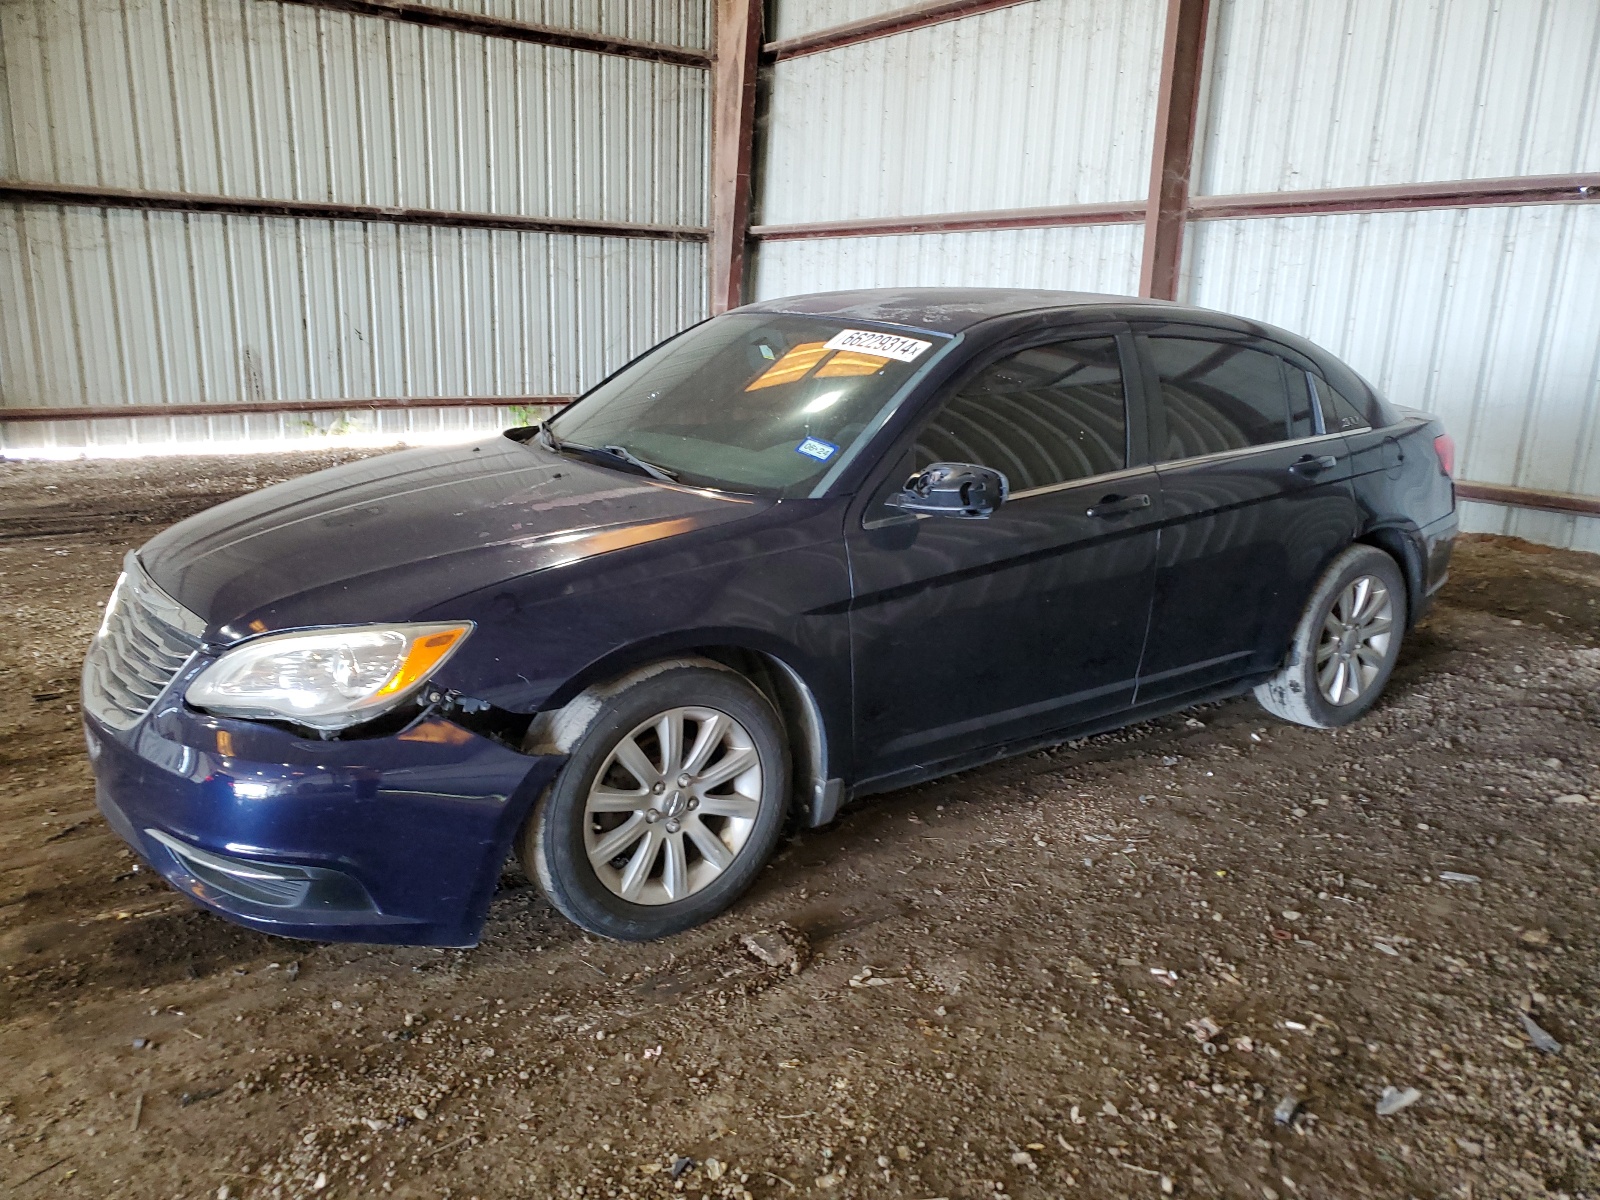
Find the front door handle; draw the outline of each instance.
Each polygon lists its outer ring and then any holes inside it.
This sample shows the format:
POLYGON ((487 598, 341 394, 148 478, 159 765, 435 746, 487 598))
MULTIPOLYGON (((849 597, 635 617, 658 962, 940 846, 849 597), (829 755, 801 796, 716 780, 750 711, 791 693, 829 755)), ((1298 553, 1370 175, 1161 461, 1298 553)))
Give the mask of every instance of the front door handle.
POLYGON ((1307 454, 1292 464, 1288 470, 1297 474, 1313 476, 1336 467, 1338 460, 1334 455, 1315 456, 1307 454))
POLYGON ((1113 493, 1105 496, 1096 504, 1086 510, 1086 515, 1093 518, 1109 518, 1127 514, 1150 506, 1152 500, 1148 494, 1139 494, 1124 496, 1113 493))

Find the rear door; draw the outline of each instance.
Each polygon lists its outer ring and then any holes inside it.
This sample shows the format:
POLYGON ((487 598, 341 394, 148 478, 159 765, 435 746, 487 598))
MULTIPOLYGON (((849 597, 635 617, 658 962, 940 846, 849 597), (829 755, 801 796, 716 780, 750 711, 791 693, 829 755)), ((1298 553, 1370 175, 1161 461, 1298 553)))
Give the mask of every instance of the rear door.
POLYGON ((1130 423, 1125 373, 1139 371, 1130 336, 1112 333, 1042 341, 1043 334, 986 354, 958 381, 889 457, 846 533, 854 588, 851 626, 859 777, 867 779, 910 773, 979 748, 1006 744, 1124 709, 1132 700, 1153 585, 1159 491, 1155 471, 1146 464, 1142 417, 1130 423), (910 474, 936 461, 978 463, 1006 474, 1011 498, 986 520, 909 516, 883 504, 910 474))
POLYGON ((1162 531, 1150 633, 1139 682, 1139 703, 1177 696, 1278 665, 1311 588, 1325 566, 1355 536, 1358 520, 1349 482, 1349 452, 1340 433, 1327 431, 1312 396, 1304 362, 1292 351, 1243 332, 1175 324, 1145 327, 1137 338, 1143 360, 1162 495, 1162 531))

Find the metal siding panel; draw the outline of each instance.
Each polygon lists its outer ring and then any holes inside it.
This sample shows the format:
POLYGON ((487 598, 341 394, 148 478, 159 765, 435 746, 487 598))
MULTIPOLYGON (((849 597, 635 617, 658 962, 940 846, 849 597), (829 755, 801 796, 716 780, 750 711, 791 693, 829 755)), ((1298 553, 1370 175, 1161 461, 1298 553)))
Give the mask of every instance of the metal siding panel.
POLYGON ((571 59, 571 81, 572 95, 569 101, 569 121, 562 131, 572 138, 573 169, 571 211, 573 215, 606 211, 605 178, 605 118, 610 106, 597 101, 599 97, 613 98, 603 91, 603 63, 594 56, 569 52, 571 59))
POLYGON ((388 38, 390 22, 356 21, 352 23, 353 44, 350 50, 351 85, 354 96, 354 123, 359 131, 359 194, 366 204, 395 205, 396 181, 393 171, 396 143, 392 113, 393 97, 388 68, 388 38))
MULTIPOLYGON (((21 301, 0 308, 0 397, 17 405, 232 401, 407 395, 549 394, 581 391, 625 361, 704 315, 704 249, 700 244, 281 219, 28 206, 6 206, 0 229, 0 278, 21 301)), ((336 425, 336 413, 0 426, 4 446, 91 446, 257 436, 264 420, 301 437, 336 425)), ((350 423, 366 433, 492 428, 483 415, 416 412, 350 414, 350 423)))
POLYGON ((83 55, 87 65, 86 80, 90 109, 94 116, 92 127, 96 181, 111 176, 129 177, 138 175, 138 162, 135 154, 134 127, 128 107, 123 101, 128 94, 129 63, 122 47, 120 11, 106 5, 84 2, 80 7, 83 55))
POLYGON ((11 91, 11 72, 7 64, 6 30, 9 24, 4 7, 0 7, 0 177, 11 178, 19 177, 16 142, 13 126, 11 91))
POLYGON ((42 51, 46 72, 41 82, 46 89, 45 101, 50 115, 54 159, 58 170, 71 180, 91 184, 97 182, 95 155, 96 137, 90 67, 83 53, 82 15, 78 3, 60 0, 45 7, 42 51))
POLYGON ((38 382, 40 366, 33 334, 38 322, 31 312, 32 298, 28 267, 24 260, 25 239, 20 226, 24 217, 20 210, 11 206, 0 206, 0 290, 9 300, 4 307, 19 315, 9 319, 0 319, 0 396, 28 397, 40 394, 42 390, 38 382))
POLYGON ((694 49, 709 48, 710 3, 681 0, 629 0, 581 3, 570 0, 419 0, 428 6, 541 25, 694 49))
MULTIPOLYGON (((45 0, 0 6, 0 169, 38 181, 685 224, 704 222, 709 93, 706 72, 250 0, 45 0)), ((289 400, 375 395, 542 394, 576 391, 705 313, 705 254, 702 245, 483 231, 10 204, 0 207, 0 284, 15 302, 0 305, 0 401, 10 405, 289 400)), ((0 444, 10 447, 113 447, 190 440, 309 437, 340 425, 338 414, 262 415, 0 426, 0 444)), ((707 45, 710 6, 669 0, 487 0, 475 11, 669 44, 707 45)), ((500 427, 504 413, 420 411, 351 414, 348 425, 391 435, 500 427)))
POLYGON ((755 290, 758 300, 821 291, 867 287, 980 286, 1063 289, 1133 294, 1137 289, 1143 229, 1135 224, 831 239, 762 242, 756 254, 755 290))
MULTIPOLYGON (((1273 322, 1310 338, 1350 362, 1398 403, 1439 413, 1458 442, 1458 473, 1463 479, 1593 495, 1600 494, 1600 340, 1600 297, 1590 285, 1600 261, 1600 205, 1453 210, 1205 222, 1190 226, 1187 283, 1190 302, 1273 322)), ((1520 516, 1518 528, 1557 529, 1520 516)), ((1581 535, 1581 521, 1561 537, 1570 544, 1581 535)))
POLYGON ((1500 0, 1431 0, 1348 0, 1340 5, 1303 0, 1219 0, 1211 41, 1205 146, 1198 176, 1200 194, 1227 194, 1600 170, 1600 7, 1591 0, 1531 0, 1507 6, 1500 0))
POLYGON ((766 41, 781 40, 818 32, 867 18, 882 16, 911 6, 908 0, 777 0, 768 8, 771 27, 765 31, 766 41))
MULTIPOLYGON (((252 133, 247 144, 253 171, 240 178, 253 180, 252 191, 259 195, 292 197, 298 194, 291 103, 289 57, 286 48, 287 5, 243 3, 239 37, 255 51, 243 57, 242 68, 250 81, 246 93, 252 133)), ((168 122, 153 113, 143 126, 160 134, 168 122)), ((236 153, 244 154, 246 143, 236 144, 236 153)))
MULTIPOLYGON (((251 218, 226 218, 227 251, 231 267, 230 302, 237 353, 233 379, 240 401, 260 401, 280 397, 277 338, 273 327, 272 290, 268 279, 261 221, 251 218)), ((158 387, 148 384, 129 388, 129 397, 162 395, 158 387)), ((142 355, 132 355, 136 362, 142 355)))
POLYGON ((19 178, 47 177, 55 171, 44 85, 42 9, 29 5, 0 5, 0 46, 6 57, 6 84, 5 107, 13 141, 12 168, 19 178))
POLYGON ((654 129, 703 129, 709 117, 706 71, 411 26, 298 5, 242 0, 41 0, 37 5, 0 4, 0 32, 6 55, 5 85, 17 177, 34 181, 379 204, 692 225, 703 221, 705 166, 700 138, 679 135, 663 144, 654 129), (546 113, 522 124, 521 155, 512 128, 519 114, 538 112, 541 92, 546 113), (571 193, 550 194, 549 180, 570 180, 571 193))
POLYGON ((1147 186, 1164 8, 1157 0, 1044 0, 776 64, 772 69, 760 222, 773 224, 1123 200, 1143 196, 1147 186))

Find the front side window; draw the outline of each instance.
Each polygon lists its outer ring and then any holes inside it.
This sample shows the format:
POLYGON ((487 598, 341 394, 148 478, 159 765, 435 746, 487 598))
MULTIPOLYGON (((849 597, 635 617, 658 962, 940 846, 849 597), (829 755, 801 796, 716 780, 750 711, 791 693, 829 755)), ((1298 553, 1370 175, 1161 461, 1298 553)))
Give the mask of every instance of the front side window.
POLYGON ((590 455, 595 462, 623 462, 616 449, 684 483, 732 491, 781 496, 807 495, 826 473, 851 454, 906 383, 928 364, 948 340, 938 334, 859 328, 834 319, 772 313, 732 313, 707 321, 644 356, 548 422, 552 446, 590 455))
POLYGON ((1285 366, 1279 356, 1236 344, 1188 338, 1151 337, 1147 343, 1159 380, 1164 403, 1167 435, 1161 458, 1169 461, 1259 446, 1310 434, 1310 408, 1303 398, 1292 415, 1285 366))
POLYGON ((1014 493, 1121 470, 1127 463, 1127 421, 1123 383, 1116 340, 1108 337, 1075 340, 1033 347, 1007 356, 980 371, 946 400, 917 437, 914 458, 917 471, 936 461, 975 463, 1004 472, 1014 493))

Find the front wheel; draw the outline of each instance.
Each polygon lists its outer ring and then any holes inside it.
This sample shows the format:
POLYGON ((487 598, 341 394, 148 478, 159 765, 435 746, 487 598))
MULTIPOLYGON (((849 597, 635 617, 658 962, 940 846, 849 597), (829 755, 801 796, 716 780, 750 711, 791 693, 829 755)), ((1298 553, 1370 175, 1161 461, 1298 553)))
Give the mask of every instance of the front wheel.
POLYGON ((652 940, 711 920, 744 892, 769 857, 781 832, 788 791, 788 755, 782 727, 771 703, 742 677, 728 670, 686 665, 654 673, 609 696, 571 748, 567 764, 536 808, 520 843, 520 858, 558 910, 590 933, 623 940, 652 940))
POLYGON ((1389 679, 1397 659, 1407 619, 1405 582, 1392 557, 1370 545, 1353 545, 1335 559, 1314 589, 1294 636, 1285 666, 1272 678, 1256 687, 1255 696, 1264 709, 1285 720, 1316 728, 1334 728, 1353 722, 1372 708, 1389 679))

